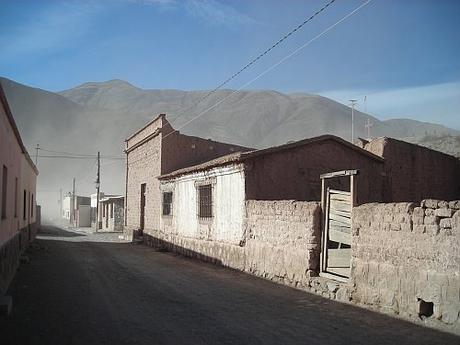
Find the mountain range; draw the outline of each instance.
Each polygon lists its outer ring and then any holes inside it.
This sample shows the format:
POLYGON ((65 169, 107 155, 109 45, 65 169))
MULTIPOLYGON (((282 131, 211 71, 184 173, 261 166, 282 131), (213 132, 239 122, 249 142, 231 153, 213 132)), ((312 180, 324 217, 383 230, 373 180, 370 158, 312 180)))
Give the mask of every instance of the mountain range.
MULTIPOLYGON (((0 79, 25 144, 33 158, 36 144, 42 148, 38 158, 39 175, 38 198, 43 203, 45 215, 55 214, 60 187, 66 192, 70 190, 73 176, 77 181, 77 194, 88 194, 94 192, 95 168, 95 158, 74 159, 40 157, 49 155, 71 153, 94 154, 100 151, 102 156, 101 177, 101 187, 107 194, 123 193, 124 179, 124 160, 103 159, 107 156, 123 157, 124 140, 132 133, 160 113, 167 113, 167 119, 182 133, 250 147, 262 148, 328 133, 351 140, 351 111, 349 107, 322 96, 302 93, 286 94, 274 91, 246 91, 220 90, 207 96, 209 91, 153 90, 141 89, 125 81, 90 82, 57 93, 27 86, 5 78, 0 79)), ((366 121, 371 123, 370 137, 388 136, 424 145, 460 157, 460 132, 441 125, 405 119, 395 119, 382 121, 371 115, 355 110, 354 125, 354 137, 367 137, 366 121)))

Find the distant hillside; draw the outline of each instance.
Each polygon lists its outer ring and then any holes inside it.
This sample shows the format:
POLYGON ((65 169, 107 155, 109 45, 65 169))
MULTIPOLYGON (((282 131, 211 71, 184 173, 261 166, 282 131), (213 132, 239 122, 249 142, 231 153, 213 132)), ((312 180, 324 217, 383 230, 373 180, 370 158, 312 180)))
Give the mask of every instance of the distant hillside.
MULTIPOLYGON (((231 96, 232 90, 220 90, 192 108, 208 91, 152 90, 143 90, 121 80, 97 83, 91 82, 58 93, 54 93, 30 87, 2 78, 0 81, 3 85, 26 146, 31 149, 38 143, 42 147, 57 151, 91 153, 101 151, 103 155, 123 156, 124 139, 159 113, 166 113, 169 120, 177 129, 222 99, 228 97, 226 101, 200 117, 182 129, 183 133, 247 146, 261 148, 327 133, 334 134, 349 140, 351 131, 351 115, 350 108, 325 97, 306 94, 284 94, 274 91, 240 91, 231 96), (182 110, 191 108, 184 114, 182 110)), ((388 136, 407 140, 460 156, 459 132, 440 125, 404 119, 381 121, 367 114, 355 112, 355 136, 366 137, 365 122, 370 118, 372 125, 371 136, 388 136)), ((39 197, 50 199, 56 206, 57 192, 61 186, 65 191, 70 189, 72 177, 77 175, 77 191, 88 194, 94 190, 94 162, 86 160, 59 160, 42 158, 40 162, 39 197)), ((108 193, 123 193, 124 168, 123 161, 103 161, 102 174, 102 189, 108 193)))

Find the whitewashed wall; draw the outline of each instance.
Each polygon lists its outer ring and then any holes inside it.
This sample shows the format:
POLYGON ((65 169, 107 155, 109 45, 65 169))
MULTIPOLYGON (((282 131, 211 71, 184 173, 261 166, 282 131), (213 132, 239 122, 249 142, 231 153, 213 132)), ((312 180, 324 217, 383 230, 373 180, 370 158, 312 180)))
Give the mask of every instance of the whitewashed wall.
POLYGON ((211 240, 235 244, 239 244, 243 237, 243 221, 245 209, 245 185, 243 169, 241 165, 218 167, 207 171, 188 174, 169 181, 162 181, 160 188, 164 191, 173 191, 173 204, 172 217, 166 216, 161 216, 161 228, 163 233, 169 233, 184 237, 211 240), (206 180, 212 181, 213 187, 213 217, 208 221, 198 220, 197 200, 198 194, 196 184, 206 180))

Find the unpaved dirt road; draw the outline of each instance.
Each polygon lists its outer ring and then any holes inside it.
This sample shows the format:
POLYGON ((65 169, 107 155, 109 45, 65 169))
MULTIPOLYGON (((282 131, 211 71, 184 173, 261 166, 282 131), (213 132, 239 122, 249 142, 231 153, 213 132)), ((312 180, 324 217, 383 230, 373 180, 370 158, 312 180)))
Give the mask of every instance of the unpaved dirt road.
POLYGON ((338 303, 238 272, 188 259, 168 253, 162 253, 141 245, 117 243, 115 234, 93 235, 75 233, 48 226, 38 241, 40 248, 29 249, 30 263, 22 265, 9 291, 14 299, 14 311, 8 320, 1 320, 0 344, 48 344, 52 345, 81 344, 306 344, 460 344, 460 338, 355 307, 338 303))

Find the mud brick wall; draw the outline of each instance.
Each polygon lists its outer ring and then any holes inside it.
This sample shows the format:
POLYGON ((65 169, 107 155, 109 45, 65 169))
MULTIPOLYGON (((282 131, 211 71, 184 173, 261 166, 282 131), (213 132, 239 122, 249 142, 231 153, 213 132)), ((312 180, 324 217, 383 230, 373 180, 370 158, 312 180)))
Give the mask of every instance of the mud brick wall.
POLYGON ((233 268, 292 286, 309 286, 310 276, 317 275, 319 265, 320 243, 320 227, 321 211, 319 202, 279 201, 261 201, 249 200, 243 205, 246 209, 246 216, 244 220, 244 236, 239 245, 223 242, 190 237, 178 236, 171 221, 166 223, 162 231, 152 234, 144 234, 148 245, 233 268))
POLYGON ((246 261, 245 270, 259 276, 284 282, 290 285, 297 285, 307 282, 309 277, 316 275, 319 269, 319 262, 321 235, 320 226, 321 213, 320 204, 316 202, 286 201, 261 201, 251 200, 246 202, 246 261))
POLYGON ((378 306, 385 310, 412 317, 428 317, 440 320, 449 324, 459 323, 460 303, 460 201, 423 200, 420 204, 408 203, 366 204, 353 209, 352 264, 351 281, 355 288, 353 299, 358 302, 378 306))

